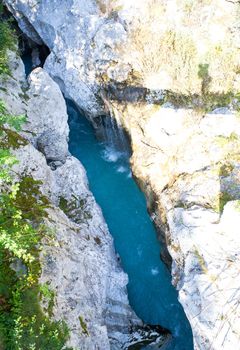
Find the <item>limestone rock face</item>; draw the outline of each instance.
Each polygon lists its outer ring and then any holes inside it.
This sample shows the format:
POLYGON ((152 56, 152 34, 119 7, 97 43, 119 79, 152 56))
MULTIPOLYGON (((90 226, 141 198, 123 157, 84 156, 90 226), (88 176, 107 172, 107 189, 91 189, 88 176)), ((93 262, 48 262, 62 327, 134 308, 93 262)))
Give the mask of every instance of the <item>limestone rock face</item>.
POLYGON ((68 149, 67 142, 62 142, 61 138, 61 134, 55 133, 51 132, 46 132, 39 136, 37 140, 37 147, 45 156, 47 160, 47 161, 56 162, 56 161, 64 163, 66 160, 68 153, 68 149))
POLYGON ((230 105, 230 97, 240 90, 239 67, 239 27, 238 18, 239 4, 234 1, 215 0, 211 1, 165 0, 160 1, 112 0, 66 0, 60 1, 4 0, 17 19, 22 30, 36 42, 41 40, 52 50, 45 64, 45 68, 58 84, 63 92, 92 118, 108 110, 127 129, 131 138, 133 152, 132 169, 147 197, 157 226, 165 233, 161 237, 166 243, 173 260, 172 266, 173 282, 179 290, 179 298, 192 325, 196 349, 226 350, 239 348, 239 284, 237 280, 239 265, 239 236, 236 230, 238 226, 239 172, 239 120, 232 110, 238 99, 230 105), (206 113, 218 107, 226 107, 211 113, 206 113), (161 107, 162 102, 169 102, 161 107))
POLYGON ((153 104, 144 104, 124 106, 115 102, 115 114, 121 117, 121 122, 128 131, 131 137, 133 153, 131 161, 133 171, 147 197, 153 220, 164 234, 160 237, 166 244, 173 260, 172 265, 173 283, 179 291, 179 299, 192 326, 195 349, 226 349, 237 348, 239 343, 240 311, 237 300, 239 298, 240 288, 237 278, 240 259, 240 238, 237 232, 240 218, 240 185, 239 176, 240 160, 239 156, 240 140, 240 121, 237 114, 228 110, 219 110, 203 115, 192 109, 175 109, 169 106, 157 106, 153 104), (139 119, 140 114, 143 118, 139 119))
POLYGON ((62 94, 58 86, 50 77, 47 72, 40 68, 36 68, 28 77, 29 88, 27 92, 29 98, 27 104, 29 109, 28 116, 28 121, 31 125, 31 128, 35 130, 38 135, 46 130, 57 129, 59 133, 65 135, 66 138, 69 131, 68 129, 66 107, 64 99, 62 98, 62 94), (45 116, 42 120, 36 117, 40 112, 45 116), (42 99, 41 103, 36 107, 34 99, 37 100, 42 99), (44 101, 48 101, 47 105, 44 101), (34 104, 35 108, 32 108, 34 104))
POLYGON ((7 105, 11 110, 13 114, 25 114, 26 108, 26 102, 23 97, 24 97, 24 91, 27 87, 26 86, 26 80, 25 75, 23 61, 12 52, 8 52, 9 60, 9 67, 12 72, 14 72, 14 76, 10 76, 6 79, 1 78, 0 83, 1 81, 0 98, 4 100, 7 105))
POLYGON ((21 173, 28 174, 43 182, 42 189, 43 193, 49 197, 53 205, 49 212, 49 217, 46 224, 49 229, 53 230, 54 234, 52 241, 43 242, 41 259, 42 271, 40 283, 48 283, 50 287, 55 293, 53 314, 56 320, 65 320, 70 330, 70 338, 68 345, 78 349, 110 349, 112 341, 118 350, 130 341, 129 325, 141 326, 141 322, 130 309, 126 292, 127 276, 122 270, 118 263, 114 252, 112 239, 105 223, 100 209, 88 189, 86 174, 78 160, 69 156, 64 164, 54 171, 48 167, 44 156, 30 144, 17 151, 16 155, 20 162, 16 170, 21 173), (67 207, 74 203, 78 206, 75 212, 68 212, 67 207), (86 325, 87 331, 83 328, 82 324, 86 325))
POLYGON ((103 101, 103 92, 116 84, 124 83, 133 88, 149 89, 153 93, 163 90, 171 90, 180 98, 194 94, 196 99, 203 91, 208 90, 215 94, 227 95, 229 91, 240 91, 239 68, 238 2, 232 1, 224 1, 220 0, 195 2, 187 0, 147 0, 143 1, 125 0, 64 0, 60 1, 12 0, 4 0, 16 18, 22 30, 34 41, 38 43, 42 41, 48 46, 51 52, 45 63, 45 68, 58 84, 65 95, 71 99, 92 118, 105 112, 103 101))
POLYGON ((101 39, 100 47, 96 46, 94 54, 96 61, 100 60, 105 62, 116 59, 116 55, 113 52, 112 48, 124 35, 124 28, 120 23, 116 23, 113 19, 109 21, 100 16, 100 10, 94 0, 86 1, 79 0, 69 1, 64 0, 60 3, 46 1, 42 2, 12 1, 7 4, 18 20, 23 31, 34 40, 35 32, 39 36, 50 49, 51 53, 46 62, 46 68, 53 78, 57 81, 65 95, 73 100, 91 115, 103 113, 103 105, 100 104, 96 95, 100 91, 96 83, 96 74, 93 69, 92 54, 90 47, 94 47, 95 43, 95 35, 101 39), (62 55, 63 47, 69 53, 62 55), (106 46, 109 49, 105 52, 106 46), (29 30, 30 26, 33 30, 29 30))
MULTIPOLYGON (((10 55, 11 59, 12 75, 15 79, 10 78, 0 83, 7 88, 0 90, 0 98, 5 101, 10 113, 27 113, 30 121, 23 128, 23 135, 27 136, 31 142, 13 151, 19 161, 14 170, 19 176, 28 175, 42 182, 41 189, 44 195, 48 197, 52 205, 48 212, 49 216, 46 220, 47 227, 54 233, 52 237, 42 242, 41 257, 42 273, 39 283, 48 283, 50 288, 54 291, 54 300, 53 317, 57 320, 65 320, 70 332, 70 338, 67 345, 76 349, 127 349, 129 344, 137 339, 141 342, 144 337, 151 335, 149 330, 145 331, 142 327, 142 322, 135 314, 129 305, 126 287, 128 280, 119 263, 115 254, 112 237, 109 232, 101 211, 88 187, 88 183, 85 171, 80 162, 66 151, 66 145, 68 134, 66 108, 63 97, 58 87, 42 69, 37 69, 32 72, 27 84, 25 80, 23 63, 16 56, 10 55), (57 167, 48 166, 47 160, 58 161, 57 167), (23 102, 17 101, 19 97, 23 102), (35 146, 40 148, 40 152, 35 146), (9 85, 12 89, 8 90, 9 85)), ((155 332, 153 339, 158 338, 158 344, 164 342, 165 338, 155 332)))

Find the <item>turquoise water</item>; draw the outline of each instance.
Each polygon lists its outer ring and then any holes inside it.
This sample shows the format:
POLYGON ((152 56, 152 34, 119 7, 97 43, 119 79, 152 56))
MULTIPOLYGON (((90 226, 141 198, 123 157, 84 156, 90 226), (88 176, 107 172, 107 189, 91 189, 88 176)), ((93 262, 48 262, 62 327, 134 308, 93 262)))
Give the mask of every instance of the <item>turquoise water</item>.
POLYGON ((144 196, 132 178, 126 155, 113 150, 107 145, 98 141, 90 124, 74 107, 72 103, 67 100, 69 118, 70 134, 69 151, 82 162, 87 172, 90 188, 102 210, 110 231, 114 239, 115 247, 121 258, 122 265, 129 277, 128 291, 130 303, 137 314, 144 322, 151 324, 159 324, 173 332, 173 341, 168 345, 167 350, 193 350, 192 332, 183 310, 177 299, 177 293, 171 284, 171 275, 160 259, 160 244, 156 237, 156 233, 146 209, 146 202, 144 196))
MULTIPOLYGON (((171 275, 160 259, 160 244, 156 237, 156 233, 146 209, 146 202, 144 196, 132 178, 127 155, 116 151, 107 144, 99 142, 95 137, 93 129, 88 121, 76 110, 71 102, 67 101, 70 131, 70 139, 69 144, 70 152, 82 162, 87 172, 90 188, 102 210, 110 231, 114 239, 115 247, 121 258, 122 265, 129 277, 128 292, 130 304, 136 313, 145 323, 158 324, 170 330, 173 335, 173 341, 163 350, 193 350, 192 332, 183 310, 177 299, 177 293, 171 284, 171 275)), ((32 63, 30 55, 24 55, 23 59, 27 76, 32 71, 32 63)))
POLYGON ((31 72, 33 68, 32 65, 32 59, 30 54, 28 53, 27 53, 23 55, 22 54, 21 58, 23 61, 25 69, 25 73, 27 77, 31 72))

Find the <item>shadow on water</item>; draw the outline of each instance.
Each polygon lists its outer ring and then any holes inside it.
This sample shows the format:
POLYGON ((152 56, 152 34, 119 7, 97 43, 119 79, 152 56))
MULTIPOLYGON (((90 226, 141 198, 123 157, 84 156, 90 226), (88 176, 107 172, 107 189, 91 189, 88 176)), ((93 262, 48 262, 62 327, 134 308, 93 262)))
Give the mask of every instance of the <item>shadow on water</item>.
MULTIPOLYGON (((165 265, 161 262, 159 254, 160 250, 160 244, 156 237, 156 232, 147 212, 145 198, 132 178, 128 160, 129 152, 125 152, 124 149, 118 150, 114 147, 114 142, 106 142, 97 140, 92 127, 85 117, 80 114, 71 102, 67 100, 70 130, 70 152, 82 162, 87 172, 91 190, 102 209, 105 218, 114 239, 115 247, 121 258, 122 266, 129 276, 128 291, 130 303, 139 317, 149 324, 158 324, 170 330, 173 335, 173 341, 164 350, 193 350, 192 334, 190 326, 182 308, 177 298, 177 292, 171 284, 171 276, 165 265)), ((113 133, 108 136, 108 140, 117 136, 119 132, 108 124, 106 133, 113 133)))

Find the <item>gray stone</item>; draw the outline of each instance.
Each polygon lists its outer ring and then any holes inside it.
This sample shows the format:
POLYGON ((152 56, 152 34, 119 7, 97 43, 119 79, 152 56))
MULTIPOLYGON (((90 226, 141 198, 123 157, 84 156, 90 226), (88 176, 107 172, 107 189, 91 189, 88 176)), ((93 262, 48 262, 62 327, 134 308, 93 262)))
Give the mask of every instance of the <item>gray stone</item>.
POLYGON ((48 162, 53 161, 58 161, 62 163, 64 163, 66 160, 68 153, 68 145, 65 138, 61 135, 57 133, 55 133, 50 130, 51 131, 47 131, 38 137, 37 142, 37 148, 45 155, 46 159, 48 162))
MULTIPOLYGON (((88 182, 84 168, 78 160, 67 153, 67 145, 68 127, 65 101, 57 85, 44 70, 38 68, 31 73, 29 80, 30 87, 27 91, 29 98, 22 102, 22 95, 18 96, 27 85, 25 78, 23 65, 20 59, 10 53, 13 79, 11 76, 3 82, 3 86, 12 86, 12 90, 2 89, 0 93, 0 97, 4 100, 10 113, 21 113, 27 110, 28 120, 23 133, 31 142, 14 151, 19 163, 14 166, 15 173, 20 177, 22 173, 41 181, 41 190, 51 203, 45 223, 54 235, 41 242, 41 262, 42 272, 39 283, 47 283, 54 292, 53 318, 57 320, 64 320, 69 328, 70 336, 67 346, 83 350, 97 349, 101 350, 124 349, 131 340, 133 331, 139 334, 140 341, 146 335, 142 330, 142 322, 135 314, 129 305, 126 286, 128 282, 128 277, 123 271, 116 256, 112 238, 109 232, 101 211, 88 187, 88 182), (81 325, 80 318, 86 323, 89 335, 85 335, 81 325), (69 213, 68 209, 74 200, 76 211, 69 213), (95 237, 100 239, 101 244, 96 244, 95 237), (53 160, 51 166, 47 166, 47 161, 53 160), (37 149, 36 144, 41 148, 42 153, 37 149), (83 209, 81 202, 85 203, 83 209)), ((160 343, 165 341, 166 335, 160 333, 157 337, 160 343)), ((13 268, 20 272, 19 267, 15 264, 13 268)), ((43 299, 43 307, 46 305, 43 299)))
MULTIPOLYGON (((239 199, 239 185, 235 172, 239 165, 239 143, 240 127, 239 118, 226 107, 205 116, 191 108, 175 108, 170 101, 163 108, 154 102, 155 91, 169 90, 178 102, 183 97, 190 98, 192 94, 200 95, 205 83, 211 96, 223 97, 229 90, 236 93, 240 90, 239 67, 239 45, 238 2, 217 0, 196 2, 170 1, 147 1, 124 0, 115 1, 71 0, 55 1, 5 0, 19 22, 20 26, 33 40, 37 33, 36 42, 40 37, 51 50, 44 67, 59 85, 66 96, 70 98, 92 118, 110 111, 128 131, 131 138, 133 153, 131 162, 133 172, 147 196, 152 207, 152 198, 156 199, 156 211, 152 215, 157 226, 165 233, 164 237, 173 260, 172 269, 173 281, 179 290, 179 297, 193 329, 195 349, 229 350, 239 348, 239 306, 235 302, 239 297, 239 235, 236 230, 239 226, 239 217, 235 200, 225 204, 223 199, 239 199), (136 85, 141 91, 150 90, 148 101, 128 97, 128 101, 107 100, 104 93, 110 81, 122 82, 124 89, 136 94, 136 85), (201 62, 206 62, 210 66, 205 66, 205 77, 199 74, 201 62), (220 204, 225 210, 218 213, 220 204)), ((55 170, 58 187, 63 186, 61 194, 69 198, 68 182, 64 183, 69 169, 73 185, 76 178, 75 160, 67 159, 66 163, 55 170)), ((198 103, 199 98, 195 98, 194 103, 198 103)), ((60 125, 53 129, 59 131, 60 125)), ((239 104, 236 100, 232 107, 239 104)))

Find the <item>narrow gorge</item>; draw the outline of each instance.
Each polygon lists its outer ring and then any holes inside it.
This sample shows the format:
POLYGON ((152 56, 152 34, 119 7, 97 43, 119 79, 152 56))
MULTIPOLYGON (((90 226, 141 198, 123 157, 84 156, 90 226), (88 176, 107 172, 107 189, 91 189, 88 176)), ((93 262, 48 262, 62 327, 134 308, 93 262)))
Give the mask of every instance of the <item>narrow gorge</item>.
POLYGON ((177 294, 171 284, 170 274, 166 266, 161 262, 159 253, 160 249, 154 228, 147 214, 145 200, 132 178, 128 163, 128 157, 127 140, 121 140, 121 133, 109 123, 109 129, 102 130, 108 134, 100 143, 94 137, 93 131, 86 119, 82 116, 70 104, 69 108, 70 120, 70 150, 72 154, 81 160, 87 172, 91 188, 97 201, 100 205, 114 240, 115 247, 120 256, 123 268, 128 275, 129 280, 128 287, 128 292, 130 303, 137 315, 146 323, 160 325, 171 331, 173 337, 166 349, 193 349, 191 330, 183 311, 177 300, 177 294))
POLYGON ((240 252, 239 226, 240 222, 240 109, 239 40, 240 6, 238 2, 223 0, 141 0, 5 0, 1 3, 0 50, 0 116, 1 128, 0 179, 1 183, 0 290, 0 350, 59 350, 64 349, 85 350, 152 349, 173 350, 231 350, 240 348, 239 268, 240 252))

